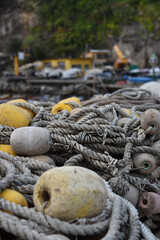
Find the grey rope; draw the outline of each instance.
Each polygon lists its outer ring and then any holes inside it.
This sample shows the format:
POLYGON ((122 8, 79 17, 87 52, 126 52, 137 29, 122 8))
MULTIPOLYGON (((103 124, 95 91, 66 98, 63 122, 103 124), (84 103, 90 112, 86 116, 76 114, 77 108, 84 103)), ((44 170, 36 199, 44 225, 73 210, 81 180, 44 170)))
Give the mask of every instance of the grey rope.
MULTIPOLYGON (((92 236, 98 235, 104 240, 124 239, 135 240, 145 239, 146 240, 155 239, 159 235, 158 228, 160 220, 158 215, 152 216, 146 216, 145 221, 141 216, 138 207, 134 207, 131 203, 124 199, 125 195, 129 190, 131 184, 138 189, 140 197, 145 192, 149 191, 154 192, 160 195, 160 175, 159 164, 160 152, 152 148, 153 142, 157 141, 158 135, 150 137, 149 132, 144 131, 140 125, 140 118, 144 111, 151 108, 160 110, 159 99, 154 97, 146 91, 138 90, 132 90, 128 88, 109 95, 105 95, 85 102, 80 106, 73 102, 68 103, 72 107, 80 107, 80 111, 72 116, 66 109, 55 114, 51 114, 51 110, 55 103, 51 102, 33 103, 32 105, 27 103, 15 103, 15 105, 29 109, 34 112, 35 116, 29 124, 33 127, 40 126, 49 130, 51 139, 49 152, 45 153, 54 160, 55 164, 51 165, 40 162, 29 157, 21 156, 14 156, 0 151, 0 191, 10 188, 19 192, 26 198, 29 208, 20 206, 0 198, 0 209, 13 213, 15 215, 11 215, 0 211, 0 228, 22 239, 47 239, 51 238, 50 234, 60 233, 72 238, 92 236), (33 198, 34 186, 41 175, 47 170, 64 165, 67 166, 80 166, 85 167, 94 171, 105 180, 106 187, 108 194, 106 205, 101 214, 92 218, 78 218, 68 222, 53 218, 36 211, 34 208, 33 198), (137 172, 138 168, 134 167, 133 162, 133 154, 145 153, 152 154, 156 159, 158 166, 150 175, 143 175, 137 172), (123 117, 129 117, 123 128, 116 126, 117 122, 123 117), (126 113, 123 108, 130 109, 130 114, 126 113)), ((10 136, 15 129, 1 124, 0 129, 0 144, 9 143, 10 136)))

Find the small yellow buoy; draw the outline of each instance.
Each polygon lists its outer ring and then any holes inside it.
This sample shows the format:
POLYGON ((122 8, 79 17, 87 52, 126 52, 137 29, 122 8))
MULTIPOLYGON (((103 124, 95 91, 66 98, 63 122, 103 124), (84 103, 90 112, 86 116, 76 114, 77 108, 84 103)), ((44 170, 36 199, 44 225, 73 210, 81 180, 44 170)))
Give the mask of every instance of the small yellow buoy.
POLYGON ((72 109, 73 108, 69 105, 68 104, 69 101, 74 101, 79 104, 81 105, 81 103, 79 99, 80 98, 74 97, 70 97, 72 98, 68 98, 61 101, 54 106, 53 107, 51 111, 52 114, 56 114, 60 111, 64 110, 68 110, 70 112, 72 109))
MULTIPOLYGON (((122 108, 123 111, 130 115, 131 115, 131 110, 130 109, 122 108)), ((139 118, 139 116, 136 112, 136 117, 139 118)))
MULTIPOLYGON (((11 202, 14 202, 16 204, 20 204, 22 206, 28 207, 28 204, 24 196, 20 193, 14 190, 10 189, 6 189, 0 193, 0 197, 11 202)), ((11 213, 4 210, 2 211, 9 213, 11 213)))
POLYGON ((16 156, 16 154, 12 148, 11 145, 4 144, 0 144, 0 151, 2 151, 14 156, 16 156))

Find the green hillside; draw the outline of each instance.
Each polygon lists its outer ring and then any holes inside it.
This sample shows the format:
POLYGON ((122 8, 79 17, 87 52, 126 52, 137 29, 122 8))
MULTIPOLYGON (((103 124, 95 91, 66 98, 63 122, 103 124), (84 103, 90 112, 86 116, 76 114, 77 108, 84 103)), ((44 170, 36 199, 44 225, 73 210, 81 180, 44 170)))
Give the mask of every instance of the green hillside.
MULTIPOLYGON (((92 48, 111 48, 110 43, 107 37, 111 33, 115 39, 119 36, 123 25, 130 24, 135 21, 143 25, 146 30, 150 33, 154 33, 157 39, 160 37, 160 0, 90 0, 57 0, 59 1, 51 0, 32 0, 23 2, 24 7, 30 11, 35 11, 38 17, 39 21, 35 28, 30 29, 30 32, 23 42, 23 47, 27 49, 31 52, 32 58, 39 59, 53 57, 67 57, 69 56, 76 57, 85 50, 86 45, 92 48)), ((4 4, 10 0, 0 0, 0 7, 6 5, 4 4)))

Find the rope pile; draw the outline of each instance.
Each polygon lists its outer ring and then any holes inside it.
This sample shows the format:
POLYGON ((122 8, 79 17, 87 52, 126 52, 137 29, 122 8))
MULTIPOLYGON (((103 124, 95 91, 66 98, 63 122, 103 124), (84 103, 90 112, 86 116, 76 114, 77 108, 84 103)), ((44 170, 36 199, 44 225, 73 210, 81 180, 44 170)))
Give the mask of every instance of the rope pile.
MULTIPOLYGON (((160 165, 150 174, 146 175, 139 173, 133 163, 133 158, 134 154, 146 153, 151 154, 156 158, 159 165, 160 151, 152 148, 153 143, 158 140, 158 135, 149 135, 149 131, 144 131, 140 125, 140 116, 148 109, 155 109, 160 110, 159 98, 150 94, 144 90, 123 89, 107 95, 97 96, 87 101, 82 102, 82 106, 71 101, 69 104, 76 108, 81 108, 78 112, 71 116, 67 110, 61 111, 55 115, 51 114, 51 110, 55 103, 51 102, 33 102, 33 105, 25 103, 14 103, 15 105, 31 109, 36 115, 31 121, 30 126, 42 127, 49 130, 51 138, 50 150, 46 154, 54 160, 52 165, 40 162, 29 157, 14 156, 0 151, 0 192, 7 188, 16 190, 24 195, 29 205, 29 208, 20 206, 0 198, 0 228, 7 232, 12 234, 19 239, 47 239, 95 239, 112 240, 116 239, 121 240, 130 239, 137 240, 141 239, 150 240, 160 239, 160 214, 143 214, 140 210, 137 202, 136 207, 125 198, 132 185, 139 191, 140 197, 145 193, 150 192, 160 194, 160 165), (34 186, 41 174, 56 166, 81 166, 92 170, 102 177, 106 185, 108 196, 105 207, 101 214, 93 218, 79 218, 68 222, 53 218, 35 210, 33 202, 33 194, 34 186), (118 121, 124 117, 130 119, 121 127, 117 125, 118 121), (124 108, 130 109, 130 113, 126 112, 124 108), (13 213, 8 215, 5 211, 13 213), (59 234, 59 238, 56 238, 56 234, 59 234)), ((10 135, 16 128, 0 125, 0 144, 10 143, 10 135)))

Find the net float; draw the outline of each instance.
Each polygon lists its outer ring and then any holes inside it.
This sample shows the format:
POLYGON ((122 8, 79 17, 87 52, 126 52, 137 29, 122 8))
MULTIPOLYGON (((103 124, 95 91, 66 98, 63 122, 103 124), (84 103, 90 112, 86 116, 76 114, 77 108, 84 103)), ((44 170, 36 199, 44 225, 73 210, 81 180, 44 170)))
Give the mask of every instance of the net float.
POLYGON ((32 155, 40 155, 45 153, 49 151, 50 147, 50 133, 46 128, 38 127, 34 127, 30 126, 28 127, 24 127, 15 129, 11 134, 10 139, 10 145, 17 155, 31 156, 32 155))
POLYGON ((160 140, 159 140, 155 142, 154 143, 152 146, 152 148, 158 151, 160 151, 160 140))
POLYGON ((126 123, 131 119, 128 118, 122 118, 118 120, 117 125, 118 126, 122 127, 123 128, 126 123))
POLYGON ((146 215, 156 214, 160 213, 160 195, 156 193, 152 192, 147 192, 143 194, 139 201, 139 208, 142 213, 146 215))
MULTIPOLYGON (((13 100, 6 102, 12 104, 17 103, 25 103, 29 104, 33 106, 33 105, 27 102, 26 100, 22 99, 17 99, 13 100)), ((32 119, 33 117, 34 119, 35 114, 32 110, 25 108, 27 107, 21 107, 30 113, 32 119)))
POLYGON ((14 156, 16 156, 16 154, 12 148, 11 145, 5 144, 0 144, 0 151, 2 151, 14 156))
POLYGON ((0 104, 0 124, 3 125, 9 126, 17 128, 24 127, 29 125, 31 120, 31 116, 28 111, 27 111, 20 107, 18 107, 14 105, 7 103, 2 103, 4 104, 0 104))
POLYGON ((157 134, 159 133, 160 129, 160 112, 158 110, 154 109, 149 109, 147 110, 141 115, 140 122, 141 127, 148 132, 148 134, 152 135, 157 134))
POLYGON ((86 168, 75 166, 65 166, 61 167, 57 167, 49 170, 43 173, 39 178, 34 188, 33 199, 35 207, 37 211, 42 211, 44 206, 44 214, 64 220, 71 220, 76 218, 89 217, 93 217, 101 213, 105 206, 107 197, 107 192, 104 181, 99 175, 92 171, 86 168))
POLYGON ((129 201, 135 206, 137 205, 139 198, 139 194, 140 196, 139 192, 138 187, 137 189, 134 185, 130 185, 128 192, 125 194, 124 198, 129 201))
POLYGON ((30 158, 37 160, 40 162, 45 163, 52 165, 56 165, 55 164, 54 160, 50 157, 46 155, 33 155, 35 156, 30 156, 30 158))
MULTIPOLYGON (((24 207, 28 207, 28 205, 27 201, 24 196, 20 193, 14 190, 8 188, 6 189, 0 193, 0 197, 11 202, 14 202, 15 204, 19 204, 24 207)), ((4 210, 3 211, 11 214, 12 213, 4 210)))
POLYGON ((138 172, 145 175, 151 174, 156 168, 157 166, 157 160, 152 154, 144 153, 139 153, 141 154, 136 154, 133 158, 133 163, 137 171, 138 172))
POLYGON ((69 101, 73 101, 79 104, 80 106, 81 104, 81 103, 79 99, 80 98, 74 97, 70 97, 72 98, 68 98, 63 100, 59 102, 55 105, 53 107, 51 111, 52 114, 56 114, 61 111, 64 110, 68 110, 69 112, 73 109, 72 108, 68 103, 69 101))

